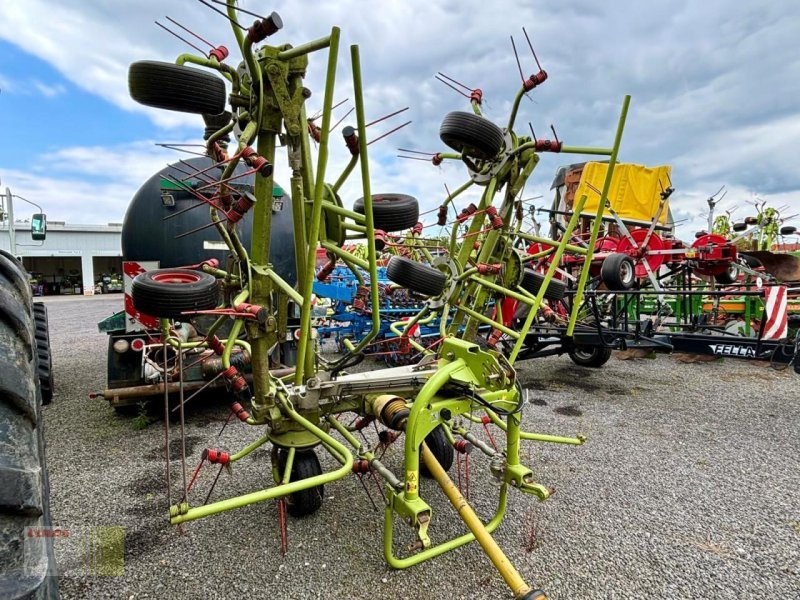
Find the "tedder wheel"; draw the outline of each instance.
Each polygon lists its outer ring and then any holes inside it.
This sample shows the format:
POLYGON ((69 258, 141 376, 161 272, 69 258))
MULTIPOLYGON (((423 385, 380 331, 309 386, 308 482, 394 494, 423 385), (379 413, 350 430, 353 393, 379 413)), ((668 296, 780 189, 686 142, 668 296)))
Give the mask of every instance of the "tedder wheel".
MULTIPOLYGON (((538 294, 545 277, 542 275, 530 269, 524 269, 523 278, 520 285, 525 290, 534 295, 538 294)), ((563 282, 552 278, 544 294, 544 298, 554 301, 560 300, 564 297, 566 286, 563 282)))
POLYGON ((731 263, 725 271, 715 275, 714 276, 716 283, 723 285, 730 285, 736 283, 739 274, 739 270, 736 265, 736 264, 731 263))
POLYGON ((40 385, 43 405, 47 405, 51 403, 53 397, 54 385, 54 378, 52 368, 52 360, 49 333, 49 328, 47 308, 44 303, 38 302, 33 304, 33 312, 35 327, 35 337, 37 353, 37 369, 40 385))
POLYGON ((213 275, 201 271, 186 269, 157 269, 142 273, 136 276, 132 284, 132 300, 136 309, 149 315, 162 318, 185 318, 184 312, 198 310, 209 310, 217 307, 219 300, 219 290, 216 279, 213 275))
MULTIPOLYGON (((410 195, 390 193, 391 194, 377 194, 372 196, 373 217, 374 227, 387 232, 397 232, 413 227, 419 220, 419 207, 418 200, 410 195)), ((354 202, 353 211, 360 214, 365 214, 364 199, 359 198, 354 202)))
POLYGON ((569 352, 569 356, 574 363, 580 366, 594 368, 600 368, 609 360, 612 354, 612 349, 607 347, 593 346, 577 346, 569 352))
POLYGON ((441 272, 427 265, 416 262, 404 257, 394 256, 390 260, 387 267, 387 277, 393 282, 414 292, 428 296, 437 296, 443 292, 447 277, 441 272))
MULTIPOLYGON (((448 440, 440 424, 428 434, 425 439, 425 444, 445 471, 449 471, 452 466, 454 459, 454 449, 448 440)), ((423 460, 420 463, 420 472, 423 476, 430 477, 431 475, 423 460)))
POLYGON ((784 236, 794 235, 797 231, 797 227, 793 226, 783 226, 780 230, 780 234, 784 236))
POLYGON ((600 277, 602 282, 606 285, 609 290, 613 290, 620 291, 630 289, 634 286, 635 280, 635 267, 633 259, 626 254, 620 253, 614 253, 604 259, 601 266, 600 277))
POLYGON ((0 366, 0 475, 0 596, 4 598, 58 598, 57 584, 54 572, 55 564, 51 536, 25 537, 25 527, 41 529, 51 526, 49 503, 49 485, 46 468, 41 401, 37 371, 37 358, 29 288, 19 289, 14 281, 25 275, 19 262, 0 260, 0 366), (8 276, 12 267, 16 269, 16 275, 8 276))
POLYGON ((441 123, 439 135, 441 140, 449 147, 467 156, 486 160, 491 159, 498 155, 504 146, 504 135, 503 130, 493 123, 485 118, 469 112, 454 111, 446 115, 441 123))
POLYGON ((758 224, 758 217, 753 216, 749 216, 744 219, 745 224, 750 225, 754 225, 758 224))
POLYGON ((748 227, 747 223, 741 222, 737 222, 732 225, 732 230, 735 232, 741 232, 745 231, 748 227))
MULTIPOLYGON (((294 517, 302 517, 312 514, 321 508, 324 497, 324 484, 289 494, 286 498, 286 505, 288 513, 294 517)), ((297 450, 294 459, 292 466, 290 481, 297 481, 313 477, 322 474, 322 468, 314 450, 297 450)), ((278 453, 278 463, 279 471, 282 475, 285 466, 287 451, 282 449, 278 453)))
POLYGON ((197 68, 171 63, 155 61, 137 61, 129 66, 128 80, 130 96, 138 103, 152 107, 190 113, 216 115, 224 111, 226 103, 226 89, 222 79, 211 73, 197 68))
POLYGON ((761 261, 757 258, 753 256, 746 254, 740 254, 740 256, 746 265, 752 269, 756 269, 763 266, 761 261))

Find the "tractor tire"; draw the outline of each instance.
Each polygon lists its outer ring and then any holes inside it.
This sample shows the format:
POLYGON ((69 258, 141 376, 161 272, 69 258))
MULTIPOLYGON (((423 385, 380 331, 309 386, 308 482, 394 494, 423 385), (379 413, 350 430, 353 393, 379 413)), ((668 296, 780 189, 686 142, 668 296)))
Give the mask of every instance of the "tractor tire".
MULTIPOLYGON (((531 269, 524 269, 523 278, 520 285, 525 290, 534 295, 538 294, 544 281, 545 277, 531 269)), ((544 294, 544 298, 553 301, 561 300, 565 296, 566 287, 565 283, 552 278, 544 294)))
MULTIPOLYGON (((428 434, 425 439, 425 444, 445 471, 449 471, 452 466, 454 459, 454 449, 448 440, 440 424, 428 434)), ((420 464, 420 474, 426 477, 432 477, 423 460, 420 464)))
POLYGON ((612 352, 611 348, 596 346, 583 346, 576 347, 569 352, 569 358, 577 365, 592 368, 600 368, 611 358, 612 352))
MULTIPOLYGON (((324 497, 324 486, 320 485, 290 494, 286 498, 286 504, 287 512, 292 516, 298 518, 312 514, 321 508, 324 497)), ((307 479, 322 474, 322 468, 314 450, 298 450, 293 461, 290 481, 295 481, 307 479)), ((285 450, 279 450, 278 459, 279 472, 282 474, 285 467, 287 454, 285 450)))
POLYGON ((440 138, 447 146, 469 157, 486 160, 496 157, 504 147, 505 137, 502 129, 487 119, 473 113, 456 111, 446 115, 441 124, 439 134, 440 138))
POLYGON ((207 310, 216 308, 219 302, 219 289, 216 278, 212 275, 198 270, 177 269, 156 269, 139 274, 134 279, 132 285, 132 298, 135 308, 144 313, 162 318, 186 319, 185 311, 207 310))
POLYGON ((732 225, 732 230, 737 233, 742 232, 747 230, 748 226, 746 223, 742 222, 737 222, 732 225))
POLYGON ((793 226, 784 226, 780 228, 780 235, 784 236, 788 236, 796 234, 798 230, 797 227, 793 226))
POLYGON ((601 280, 609 290, 618 291, 624 291, 632 288, 636 281, 634 260, 626 254, 620 253, 614 253, 604 259, 601 266, 600 276, 601 280))
MULTIPOLYGON (((373 220, 374 228, 389 232, 403 231, 416 225, 419 219, 419 204, 417 199, 409 195, 403 194, 377 194, 372 196, 373 220)), ((360 198, 354 202, 353 211, 360 214, 365 214, 364 199, 360 198)))
POLYGON ((128 80, 130 96, 137 102, 146 106, 188 113, 217 115, 225 111, 226 99, 226 88, 223 80, 212 73, 197 68, 171 63, 155 61, 138 61, 129 65, 128 80))
POLYGON ((44 303, 38 302, 33 304, 33 313, 35 328, 35 336, 37 355, 37 369, 40 385, 42 400, 42 405, 48 405, 52 402, 54 390, 54 381, 49 331, 49 325, 47 308, 44 303))
POLYGON ((390 260, 387 267, 387 277, 393 282, 414 292, 427 296, 437 296, 445 290, 446 276, 436 269, 401 256, 393 256, 390 260))
POLYGON ((29 289, 19 290, 14 281, 24 275, 21 264, 6 262, 0 270, 0 441, 0 558, 0 598, 35 598, 58 599, 52 538, 48 536, 27 537, 24 528, 29 527, 48 533, 43 529, 51 526, 49 503, 49 484, 46 470, 41 401, 37 371, 36 347, 29 289), (9 266, 16 266, 18 274, 9 276, 9 266))
POLYGON ((737 282, 739 274, 739 270, 735 264, 731 264, 726 270, 721 273, 714 275, 715 283, 723 285, 731 285, 737 282))
POLYGON ((5 278, 4 286, 9 284, 16 288, 19 293, 25 297, 30 298, 31 294, 29 282, 23 267, 15 257, 4 250, 0 249, 0 278, 5 278))

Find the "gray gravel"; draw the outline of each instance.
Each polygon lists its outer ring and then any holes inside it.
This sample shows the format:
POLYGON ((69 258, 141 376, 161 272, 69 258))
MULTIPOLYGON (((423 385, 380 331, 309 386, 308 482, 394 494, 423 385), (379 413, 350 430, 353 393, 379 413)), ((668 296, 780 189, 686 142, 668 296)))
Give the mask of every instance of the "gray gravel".
MULTIPOLYGON (((590 439, 582 448, 529 443, 523 451, 543 484, 556 487, 556 495, 544 504, 511 491, 509 514, 495 537, 527 580, 544 588, 551 598, 800 598, 800 405, 796 375, 736 360, 685 365, 670 357, 631 361, 613 360, 601 370, 581 369, 564 357, 534 360, 519 366, 521 380, 532 391, 523 418, 529 429, 550 433, 585 433, 590 439)), ((354 476, 326 487, 324 510, 306 519, 289 521, 290 552, 283 558, 279 551, 276 505, 268 502, 190 523, 180 532, 166 522, 163 476, 163 432, 159 422, 137 432, 102 400, 87 400, 88 393, 105 387, 106 336, 96 332, 95 322, 121 307, 120 296, 86 299, 48 299, 56 380, 56 399, 45 412, 54 524, 75 530, 94 525, 125 526, 124 577, 72 576, 61 579, 63 598, 366 598, 402 596, 409 598, 508 598, 507 588, 476 545, 471 545, 414 568, 396 572, 386 566, 382 554, 382 514, 375 511, 354 476)), ((245 425, 229 426, 219 441, 214 440, 228 408, 207 403, 192 410, 187 429, 192 470, 205 446, 236 449, 258 434, 245 425)), ((256 451, 218 484, 216 497, 250 491, 270 482, 268 451, 256 451)), ((481 516, 491 515, 497 488, 488 479, 486 460, 472 454, 472 502, 481 516)), ((463 532, 463 527, 438 490, 429 483, 422 490, 434 508, 433 540, 463 532)), ((74 565, 74 549, 63 544, 56 550, 62 566, 74 565)), ((207 491, 213 472, 203 470, 196 488, 207 491)), ((401 447, 389 448, 388 463, 399 465, 401 447)), ((398 526, 398 545, 411 540, 406 527, 398 526)))

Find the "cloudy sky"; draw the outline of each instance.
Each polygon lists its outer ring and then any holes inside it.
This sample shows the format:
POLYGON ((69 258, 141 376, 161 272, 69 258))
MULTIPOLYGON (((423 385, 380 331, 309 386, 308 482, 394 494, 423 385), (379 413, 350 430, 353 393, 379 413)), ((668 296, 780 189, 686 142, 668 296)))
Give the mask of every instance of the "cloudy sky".
MULTIPOLYGON (((425 209, 438 205, 446 184, 453 189, 466 179, 460 162, 438 168, 424 162, 396 159, 398 146, 434 152, 444 149, 438 138, 439 121, 450 110, 469 109, 464 99, 432 77, 438 70, 485 93, 485 116, 502 125, 520 82, 508 35, 516 37, 526 75, 536 70, 520 29, 526 26, 550 79, 523 101, 519 123, 531 122, 542 135, 552 122, 566 144, 610 146, 624 93, 633 96, 620 159, 649 165, 672 164, 675 193, 671 204, 685 239, 702 226, 706 197, 725 184, 729 193, 720 207, 740 219, 754 212, 748 203, 758 197, 800 213, 800 171, 796 162, 800 145, 800 4, 794 0, 744 2, 672 0, 598 2, 594 0, 528 0, 524 2, 338 0, 334 2, 241 1, 239 6, 265 14, 274 9, 282 15, 285 28, 271 39, 274 44, 299 43, 325 35, 335 23, 344 31, 335 99, 351 98, 348 46, 360 44, 369 119, 409 105, 407 113, 370 130, 374 136, 410 118, 412 125, 370 147, 374 191, 395 191, 416 194, 425 209)), ((43 205, 50 218, 81 224, 120 221, 131 197, 143 180, 178 155, 158 148, 154 143, 198 141, 203 131, 199 117, 144 108, 129 100, 126 67, 137 59, 171 60, 189 48, 152 23, 169 15, 217 44, 236 45, 225 20, 194 0, 4 0, 0 5, 0 129, 5 141, 0 147, 1 184, 43 205)), ((557 165, 576 161, 575 157, 546 154, 528 184, 526 195, 550 195, 549 186, 557 165)), ((306 85, 317 93, 308 101, 311 113, 321 105, 324 55, 313 56, 306 85)), ((347 157, 337 138, 328 179, 333 180, 347 157)), ((357 179, 344 193, 345 205, 359 195, 357 179)), ((278 182, 289 180, 278 164, 278 182)))

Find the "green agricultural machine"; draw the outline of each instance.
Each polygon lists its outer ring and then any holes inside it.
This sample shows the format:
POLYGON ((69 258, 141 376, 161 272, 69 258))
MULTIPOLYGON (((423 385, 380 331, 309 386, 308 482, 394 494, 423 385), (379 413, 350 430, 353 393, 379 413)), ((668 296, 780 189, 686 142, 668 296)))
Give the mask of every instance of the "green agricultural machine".
MULTIPOLYGON (((329 178, 328 168, 340 30, 334 26, 328 36, 297 46, 261 44, 283 26, 276 12, 243 28, 234 0, 228 0, 225 12, 243 59, 239 66, 228 65, 225 47, 213 48, 207 56, 183 54, 173 63, 142 61, 130 65, 129 83, 132 99, 152 107, 214 116, 205 149, 222 173, 217 181, 188 190, 207 211, 229 255, 226 265, 203 263, 191 269, 161 269, 144 272, 134 279, 132 294, 136 310, 160 318, 164 382, 177 383, 181 434, 183 430, 185 401, 180 375, 189 365, 208 360, 222 360, 221 376, 236 398, 230 411, 259 435, 235 454, 207 448, 201 460, 224 468, 263 446, 270 447, 274 486, 207 503, 191 499, 184 444, 181 465, 182 492, 174 496, 168 459, 169 522, 179 524, 275 498, 293 516, 307 515, 322 507, 323 487, 351 474, 373 473, 383 481, 386 493, 384 551, 392 568, 410 567, 476 540, 511 588, 514 598, 545 598, 544 593, 527 584, 490 535, 503 519, 510 488, 545 501, 551 493, 520 460, 521 440, 581 445, 585 438, 547 435, 521 431, 524 396, 513 364, 543 299, 563 292, 550 270, 541 277, 525 268, 527 257, 514 247, 515 235, 544 244, 556 263, 566 249, 586 255, 588 265, 601 220, 597 217, 588 249, 567 244, 578 218, 571 219, 561 243, 521 233, 514 219, 521 190, 545 151, 605 156, 610 162, 602 196, 608 192, 630 99, 625 97, 613 145, 608 148, 571 147, 558 140, 541 140, 515 129, 521 98, 548 78, 542 69, 523 80, 504 128, 481 116, 479 92, 471 94, 471 112, 450 112, 441 123, 440 137, 452 150, 437 157, 464 162, 470 179, 442 202, 444 215, 468 187, 481 188, 480 204, 463 207, 446 250, 429 253, 424 237, 417 241, 427 264, 396 255, 387 266, 391 280, 428 297, 420 313, 394 325, 401 336, 416 324, 443 314, 441 337, 414 365, 348 374, 381 326, 377 285, 358 290, 373 306, 371 332, 336 358, 317 353, 312 320, 312 287, 318 249, 376 281, 377 243, 385 234, 415 227, 420 215, 416 199, 401 193, 372 193, 359 46, 350 46, 356 127, 343 127, 342 151, 351 156, 343 172, 329 178), (448 475, 455 449, 468 445, 486 454, 500 488, 495 516, 483 523, 448 475), (293 286, 276 272, 270 250, 275 158, 278 147, 286 151, 294 235, 297 282, 293 286), (436 541, 432 508, 421 495, 420 475, 429 475, 438 483, 470 531, 453 539, 436 541), (304 80, 311 57, 327 50, 327 67, 320 124, 309 131, 304 80), (356 435, 358 423, 373 422, 403 443, 403 466, 398 473, 356 435), (270 371, 270 354, 289 335, 291 318, 299 318, 296 365, 288 372, 270 371), (508 329, 488 308, 508 296, 531 308, 520 329, 508 329), (473 420, 505 432, 505 445, 495 450, 465 426, 473 420), (397 555, 392 532, 398 519, 413 529, 417 540, 408 554, 397 555), (186 339, 177 326, 200 314, 217 316, 199 339, 186 339), (347 209, 338 192, 351 174, 360 174, 362 197, 347 209), (500 331, 517 343, 507 355, 495 350, 482 337, 500 331), (242 244, 235 226, 249 211, 253 211, 250 252, 242 244), (251 192, 231 185, 240 164, 256 178, 251 192), (327 453, 339 467, 324 473, 316 451, 327 453), (353 239, 365 239, 366 256, 350 251, 353 239), (252 385, 242 376, 242 356, 251 364, 252 385), (358 421, 348 426, 339 416, 354 412, 358 421), (236 139, 229 149, 224 141, 232 133, 236 139), (317 144, 313 154, 310 133, 317 144)), ((577 284, 578 306, 589 272, 583 271, 577 284)), ((171 411, 169 396, 165 396, 165 412, 171 411)), ((576 323, 573 311, 568 336, 576 323)))

